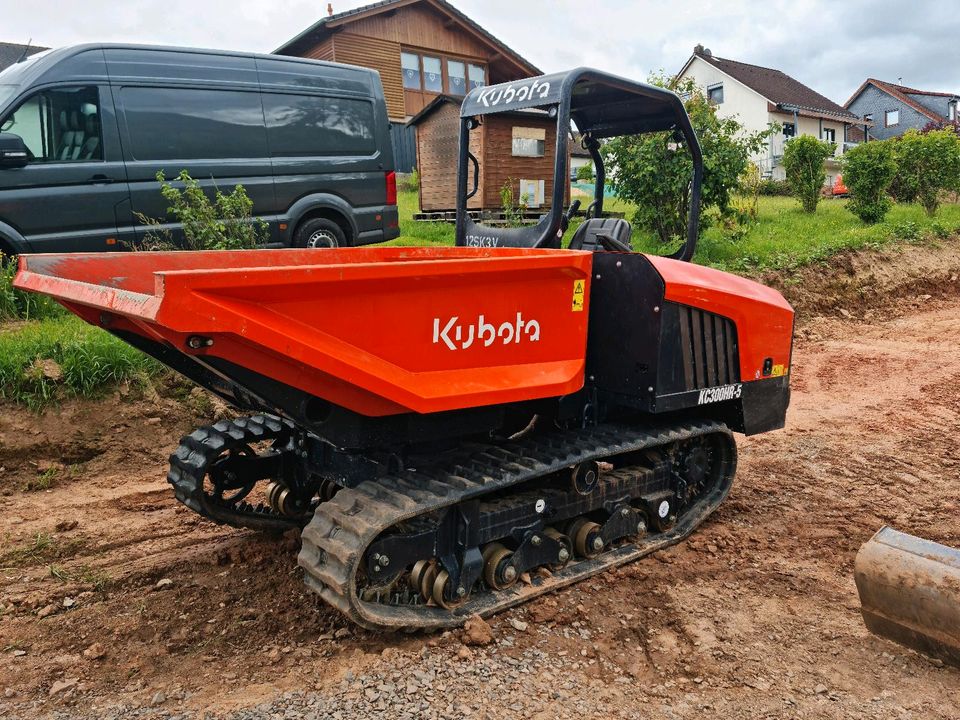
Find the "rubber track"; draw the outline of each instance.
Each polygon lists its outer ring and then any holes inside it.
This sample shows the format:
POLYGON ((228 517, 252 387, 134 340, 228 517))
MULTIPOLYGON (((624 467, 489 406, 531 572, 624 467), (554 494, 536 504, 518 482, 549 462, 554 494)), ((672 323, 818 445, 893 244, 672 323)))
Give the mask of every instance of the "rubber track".
POLYGON ((372 629, 435 629, 458 626, 473 614, 487 616, 676 543, 691 533, 727 497, 736 467, 736 450, 732 434, 723 424, 705 421, 666 427, 642 428, 609 425, 524 438, 508 445, 483 446, 439 466, 407 471, 341 490, 333 499, 320 505, 302 533, 302 547, 298 557, 307 585, 356 624, 372 629), (391 605, 361 601, 357 594, 356 576, 366 549, 381 533, 402 521, 562 470, 584 460, 601 460, 640 450, 668 446, 679 441, 711 434, 724 435, 729 444, 729 458, 721 469, 722 477, 711 491, 686 508, 671 531, 648 537, 640 542, 611 548, 592 560, 576 560, 551 577, 533 585, 517 584, 506 591, 476 593, 467 603, 453 611, 425 605, 391 605))
POLYGON ((251 417, 219 422, 213 425, 199 428, 182 438, 180 444, 171 456, 167 479, 173 486, 176 498, 185 505, 199 514, 218 523, 259 530, 282 531, 302 526, 301 521, 274 513, 268 508, 258 509, 245 504, 234 506, 217 503, 203 491, 205 477, 210 463, 227 450, 248 444, 277 439, 293 432, 293 425, 285 420, 269 415, 257 415, 251 417))

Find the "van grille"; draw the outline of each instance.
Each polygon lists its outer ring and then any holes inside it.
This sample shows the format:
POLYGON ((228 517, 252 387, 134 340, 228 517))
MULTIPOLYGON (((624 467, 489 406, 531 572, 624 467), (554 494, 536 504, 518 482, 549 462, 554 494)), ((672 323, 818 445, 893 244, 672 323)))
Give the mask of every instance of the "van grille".
POLYGON ((692 390, 740 382, 736 325, 730 319, 692 307, 679 305, 679 318, 685 389, 692 390))

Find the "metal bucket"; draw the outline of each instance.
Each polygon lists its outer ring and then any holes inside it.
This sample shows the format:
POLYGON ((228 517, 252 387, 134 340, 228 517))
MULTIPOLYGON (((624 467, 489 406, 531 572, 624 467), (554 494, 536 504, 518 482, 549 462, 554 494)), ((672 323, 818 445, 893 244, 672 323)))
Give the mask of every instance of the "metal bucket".
POLYGON ((855 561, 855 580, 860 597, 864 622, 870 631, 953 665, 960 666, 960 551, 949 547, 902 533, 885 526, 860 548, 855 561))

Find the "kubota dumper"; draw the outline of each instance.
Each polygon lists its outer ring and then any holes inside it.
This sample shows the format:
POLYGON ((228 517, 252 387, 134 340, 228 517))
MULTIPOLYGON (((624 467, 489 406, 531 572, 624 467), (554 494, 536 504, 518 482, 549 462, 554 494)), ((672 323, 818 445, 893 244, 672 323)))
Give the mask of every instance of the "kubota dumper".
POLYGON ((21 257, 17 287, 51 295, 77 314, 150 354, 253 416, 194 430, 172 454, 168 478, 178 499, 203 516, 229 525, 278 530, 303 527, 300 560, 308 585, 353 620, 368 627, 434 628, 455 625, 473 613, 489 614, 678 542, 696 528, 728 494, 737 464, 733 432, 752 434, 782 428, 788 403, 793 313, 780 294, 757 283, 690 263, 696 243, 702 167, 699 145, 679 98, 670 91, 582 69, 471 91, 461 109, 456 247, 36 255, 21 257), (485 227, 467 213, 471 165, 469 135, 489 113, 534 111, 556 118, 558 130, 551 208, 535 226, 519 228, 485 227), (691 209, 688 237, 672 258, 631 252, 629 222, 603 216, 604 169, 599 143, 606 137, 655 131, 691 157, 691 209), (580 203, 563 212, 567 130, 574 120, 598 170, 595 197, 576 232, 565 232, 580 203))

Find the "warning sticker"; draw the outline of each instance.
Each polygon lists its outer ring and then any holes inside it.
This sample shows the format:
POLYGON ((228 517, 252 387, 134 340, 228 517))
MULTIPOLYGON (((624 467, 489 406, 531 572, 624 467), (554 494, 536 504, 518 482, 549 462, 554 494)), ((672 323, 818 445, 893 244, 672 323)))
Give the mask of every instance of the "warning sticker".
POLYGON ((581 279, 582 280, 575 280, 573 286, 572 311, 576 312, 583 311, 584 307, 585 285, 585 281, 581 279))

